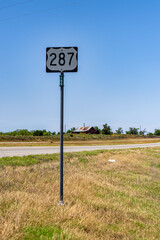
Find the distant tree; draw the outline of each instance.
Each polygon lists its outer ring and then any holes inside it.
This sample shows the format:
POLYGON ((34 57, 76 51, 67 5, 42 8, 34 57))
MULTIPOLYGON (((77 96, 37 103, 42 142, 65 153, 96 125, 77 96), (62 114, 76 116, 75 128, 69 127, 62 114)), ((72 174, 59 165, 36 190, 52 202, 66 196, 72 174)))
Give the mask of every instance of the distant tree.
POLYGON ((42 130, 43 134, 47 133, 46 129, 44 129, 42 130))
POLYGON ((144 136, 146 132, 146 129, 142 130, 139 132, 139 136, 140 135, 144 136))
POLYGON ((146 134, 149 136, 153 136, 154 134, 150 132, 146 134))
POLYGON ((67 130, 67 133, 72 133, 75 129, 75 127, 71 127, 73 128, 67 130))
POLYGON ((158 135, 159 137, 160 133, 160 129, 155 129, 154 135, 158 135))
POLYGON ((43 136, 51 136, 53 134, 49 131, 46 131, 44 128, 43 132, 43 136))
POLYGON ((30 133, 33 137, 34 130, 31 130, 30 133))
POLYGON ((117 134, 123 134, 123 130, 120 126, 116 131, 117 134))
POLYGON ((114 132, 111 131, 111 127, 109 125, 105 124, 103 125, 102 134, 109 135, 107 134, 112 134, 114 132))
POLYGON ((56 132, 52 132, 52 135, 56 135, 56 132))
POLYGON ((51 136, 53 134, 49 131, 45 132, 47 133, 43 133, 43 136, 51 136))
POLYGON ((99 128, 97 127, 99 126, 95 126, 94 129, 95 129, 97 134, 100 134, 101 133, 101 129, 99 128))
POLYGON ((19 131, 20 131, 18 128, 17 130, 10 132, 9 131, 9 135, 14 136, 15 136, 19 135, 19 131))
POLYGON ((21 129, 23 130, 19 130, 18 135, 24 136, 28 136, 33 134, 29 133, 31 132, 26 129, 21 129))
POLYGON ((128 132, 127 130, 126 133, 127 134, 134 135, 138 135, 138 129, 140 128, 134 128, 130 127, 128 132))
POLYGON ((41 130, 36 130, 33 132, 33 136, 43 136, 43 131, 41 130))
POLYGON ((18 136, 30 136, 33 134, 31 132, 26 129, 17 129, 17 130, 10 132, 5 133, 4 135, 18 136))

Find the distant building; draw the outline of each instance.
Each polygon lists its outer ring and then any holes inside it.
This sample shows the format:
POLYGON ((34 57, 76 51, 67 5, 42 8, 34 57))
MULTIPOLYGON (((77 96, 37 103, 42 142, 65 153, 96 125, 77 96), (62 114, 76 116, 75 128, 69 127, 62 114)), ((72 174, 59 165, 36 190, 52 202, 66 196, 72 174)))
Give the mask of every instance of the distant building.
POLYGON ((98 134, 98 131, 94 129, 95 128, 91 126, 89 127, 79 127, 72 132, 74 134, 85 133, 86 134, 90 133, 91 134, 98 134))

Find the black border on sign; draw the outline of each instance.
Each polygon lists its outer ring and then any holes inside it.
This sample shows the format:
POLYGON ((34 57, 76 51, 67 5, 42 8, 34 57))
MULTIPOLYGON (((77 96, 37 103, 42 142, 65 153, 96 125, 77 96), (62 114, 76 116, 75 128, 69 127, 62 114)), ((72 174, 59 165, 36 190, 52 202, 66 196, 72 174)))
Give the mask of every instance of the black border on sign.
POLYGON ((48 69, 47 64, 46 65, 46 71, 47 73, 51 73, 56 72, 54 73, 58 72, 56 73, 61 72, 78 72, 78 47, 47 47, 46 49, 46 64, 47 63, 48 56, 47 55, 47 51, 52 48, 54 49, 58 49, 62 48, 67 49, 74 48, 77 52, 76 56, 77 62, 77 67, 75 69, 71 70, 57 71, 58 70, 54 71, 50 71, 52 70, 48 69))

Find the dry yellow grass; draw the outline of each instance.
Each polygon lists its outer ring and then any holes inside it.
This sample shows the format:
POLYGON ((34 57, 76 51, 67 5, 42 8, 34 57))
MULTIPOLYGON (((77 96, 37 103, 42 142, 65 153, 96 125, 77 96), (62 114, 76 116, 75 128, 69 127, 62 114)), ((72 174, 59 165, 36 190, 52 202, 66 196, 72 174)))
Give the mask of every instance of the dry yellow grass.
MULTIPOLYGON (((64 141, 64 145, 67 146, 75 146, 94 145, 107 145, 132 144, 138 144, 149 143, 153 143, 160 142, 160 138, 127 138, 125 139, 112 139, 114 140, 108 139, 93 139, 75 140, 77 139, 72 140, 68 140, 64 141)), ((53 140, 51 141, 43 141, 31 142, 27 142, 23 141, 19 142, 14 141, 10 142, 0 142, 0 147, 9 146, 59 146, 59 140, 53 140)))
POLYGON ((7 166, 0 169, 0 209, 1 213, 0 218, 0 240, 31 239, 52 239, 111 240, 119 239, 132 240, 156 240, 160 239, 159 227, 160 221, 160 193, 159 188, 160 174, 160 149, 155 148, 153 149, 119 150, 88 153, 66 154, 64 168, 64 194, 65 206, 59 206, 59 161, 47 162, 35 165, 25 167, 19 166, 7 166), (108 162, 108 159, 116 159, 115 163, 108 162))

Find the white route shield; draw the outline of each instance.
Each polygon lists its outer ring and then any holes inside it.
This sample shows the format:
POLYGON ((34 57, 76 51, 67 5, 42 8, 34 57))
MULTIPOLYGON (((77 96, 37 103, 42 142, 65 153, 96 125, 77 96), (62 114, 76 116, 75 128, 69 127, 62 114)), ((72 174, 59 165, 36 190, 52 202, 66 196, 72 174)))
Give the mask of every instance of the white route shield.
POLYGON ((78 47, 50 47, 46 48, 46 72, 77 72, 78 70, 78 47))

